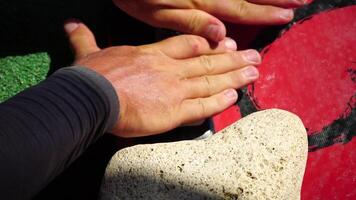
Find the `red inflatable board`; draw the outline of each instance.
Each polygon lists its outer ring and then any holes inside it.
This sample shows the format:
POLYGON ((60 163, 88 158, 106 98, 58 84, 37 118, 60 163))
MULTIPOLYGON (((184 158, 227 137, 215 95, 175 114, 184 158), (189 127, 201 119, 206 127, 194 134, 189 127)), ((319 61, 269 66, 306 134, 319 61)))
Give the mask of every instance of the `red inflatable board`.
MULTIPOLYGON (((309 142, 309 152, 307 166, 302 189, 302 199, 308 200, 315 199, 356 199, 356 142, 354 137, 356 133, 356 5, 323 12, 298 22, 262 51, 263 63, 259 66, 260 74, 260 79, 248 88, 246 93, 253 106, 257 111, 272 108, 278 108, 290 111, 298 115, 302 120, 307 129, 309 142)), ((240 111, 243 105, 234 106, 213 118, 215 130, 218 131, 237 120, 243 115, 240 111)))

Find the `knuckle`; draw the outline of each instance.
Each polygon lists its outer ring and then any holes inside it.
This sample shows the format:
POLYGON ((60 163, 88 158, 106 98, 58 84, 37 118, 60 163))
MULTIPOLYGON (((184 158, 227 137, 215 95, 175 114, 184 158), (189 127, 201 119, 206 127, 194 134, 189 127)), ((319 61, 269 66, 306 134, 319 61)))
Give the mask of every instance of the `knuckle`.
POLYGON ((204 7, 204 5, 206 2, 206 0, 191 0, 191 5, 192 3, 193 8, 200 8, 204 7))
POLYGON ((187 45, 191 50, 194 54, 196 54, 200 52, 202 48, 202 38, 194 36, 187 35, 183 37, 185 41, 185 42, 187 45))
POLYGON ((243 16, 245 16, 247 13, 248 7, 245 1, 238 1, 236 2, 235 13, 235 17, 240 18, 243 16))
POLYGON ((192 13, 188 19, 188 23, 187 21, 188 28, 189 28, 191 33, 199 33, 199 32, 201 28, 202 20, 199 12, 195 12, 193 15, 192 13))
POLYGON ((243 86, 245 81, 244 80, 243 76, 240 74, 243 72, 239 71, 235 71, 237 72, 230 73, 229 77, 230 75, 230 78, 232 87, 236 88, 235 89, 240 87, 243 86))
MULTIPOLYGON (((160 49, 155 48, 155 46, 149 45, 142 45, 144 46, 139 46, 135 47, 130 51, 133 52, 143 54, 151 54, 162 53, 158 50, 160 49)), ((130 50, 129 48, 128 50, 130 50)))
POLYGON ((232 62, 233 63, 241 63, 241 58, 242 60, 240 53, 238 52, 231 52, 233 53, 228 53, 226 54, 232 62))
POLYGON ((197 117, 201 119, 201 118, 205 118, 206 114, 207 114, 206 107, 202 99, 200 99, 202 98, 198 99, 198 104, 200 108, 198 112, 197 113, 198 116, 197 117))
POLYGON ((204 68, 206 76, 207 75, 212 74, 214 70, 214 67, 212 61, 209 56, 203 55, 204 56, 200 56, 199 59, 200 65, 204 68))
POLYGON ((183 38, 188 47, 191 49, 194 54, 198 54, 202 49, 205 42, 205 39, 199 36, 188 35, 184 35, 183 38))
POLYGON ((210 96, 212 93, 213 95, 213 89, 211 81, 209 77, 205 76, 204 79, 204 84, 206 92, 206 94, 210 96))

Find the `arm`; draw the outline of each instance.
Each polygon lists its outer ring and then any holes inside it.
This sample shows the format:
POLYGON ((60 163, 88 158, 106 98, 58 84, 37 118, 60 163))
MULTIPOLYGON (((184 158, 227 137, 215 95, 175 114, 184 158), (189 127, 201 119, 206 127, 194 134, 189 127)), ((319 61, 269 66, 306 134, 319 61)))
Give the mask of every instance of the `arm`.
POLYGON ((76 56, 77 66, 85 66, 90 69, 76 67, 62 69, 37 86, 27 90, 0 105, 0 196, 6 199, 27 199, 33 196, 82 153, 87 147, 107 130, 116 135, 124 137, 136 137, 157 134, 174 129, 180 125, 202 120, 224 110, 236 102, 237 96, 235 89, 252 82, 258 78, 258 71, 253 65, 259 64, 261 59, 258 53, 253 50, 235 52, 236 46, 234 41, 227 38, 212 48, 208 41, 198 36, 178 36, 154 44, 135 47, 124 46, 107 48, 102 50, 97 47, 94 36, 84 24, 70 21, 65 27, 76 56))
POLYGON ((27 199, 33 196, 76 159, 83 151, 106 131, 113 127, 118 115, 118 102, 115 90, 105 78, 89 69, 79 67, 63 68, 42 83, 23 92, 5 102, 0 105, 0 175, 1 179, 0 188, 2 199, 27 199))

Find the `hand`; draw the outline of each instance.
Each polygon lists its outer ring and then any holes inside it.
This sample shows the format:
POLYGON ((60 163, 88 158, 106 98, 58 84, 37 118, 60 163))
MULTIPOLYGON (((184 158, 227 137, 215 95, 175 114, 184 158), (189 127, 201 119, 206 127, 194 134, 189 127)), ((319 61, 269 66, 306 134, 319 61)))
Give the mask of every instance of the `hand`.
POLYGON ((259 64, 261 59, 257 51, 252 50, 236 52, 236 44, 233 40, 226 38, 213 48, 204 38, 198 36, 186 35, 171 38, 154 44, 136 47, 130 46, 113 47, 101 50, 97 47, 94 36, 83 23, 70 22, 64 25, 75 53, 76 59, 75 63, 89 68, 104 76, 111 82, 118 94, 120 107, 120 118, 111 132, 122 137, 131 137, 151 135, 165 132, 182 125, 202 120, 224 110, 236 102, 237 98, 236 89, 250 83, 258 78, 258 71, 253 65, 259 64))
POLYGON ((246 24, 281 24, 288 23, 293 17, 293 10, 288 8, 304 5, 306 0, 113 0, 116 5, 130 15, 151 25, 156 27, 167 28, 183 32, 202 36, 213 41, 220 41, 224 39, 226 35, 226 30, 224 25, 221 20, 237 23, 246 24))

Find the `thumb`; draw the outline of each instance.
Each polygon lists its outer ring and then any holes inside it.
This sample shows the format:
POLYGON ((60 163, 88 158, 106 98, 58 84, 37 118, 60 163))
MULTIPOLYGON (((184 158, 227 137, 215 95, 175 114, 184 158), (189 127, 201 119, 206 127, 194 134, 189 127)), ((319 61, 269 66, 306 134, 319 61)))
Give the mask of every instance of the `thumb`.
POLYGON ((100 49, 97 45, 95 38, 95 37, 88 27, 84 24, 77 20, 70 20, 66 22, 65 21, 64 27, 65 31, 68 35, 69 41, 73 49, 75 56, 76 59, 78 59, 89 54, 99 51, 100 49))

